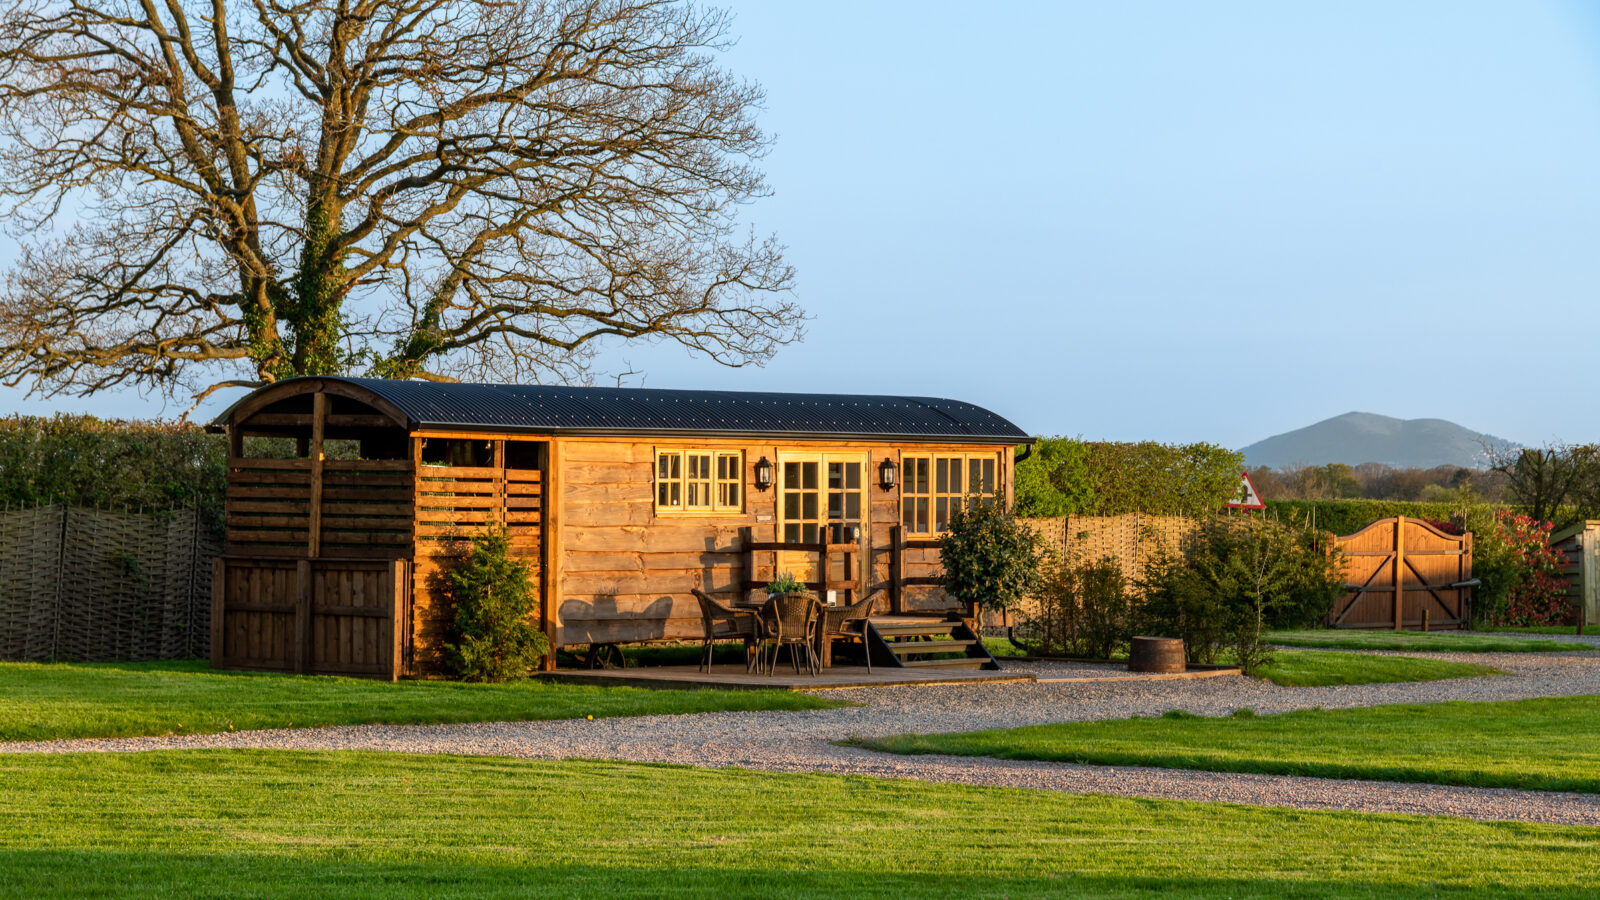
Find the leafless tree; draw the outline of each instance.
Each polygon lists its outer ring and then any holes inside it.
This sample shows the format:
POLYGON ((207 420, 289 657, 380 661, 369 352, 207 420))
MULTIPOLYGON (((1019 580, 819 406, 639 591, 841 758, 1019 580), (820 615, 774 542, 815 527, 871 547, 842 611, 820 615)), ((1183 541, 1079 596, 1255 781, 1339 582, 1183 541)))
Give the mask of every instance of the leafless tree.
POLYGON ((363 371, 390 377, 568 380, 586 378, 595 352, 609 340, 672 340, 729 366, 757 363, 800 336, 804 315, 788 296, 794 276, 774 238, 760 239, 737 222, 738 207, 769 192, 757 164, 770 142, 754 121, 764 93, 719 68, 714 55, 728 43, 728 15, 668 0, 24 0, 0 16, 0 195, 23 248, 0 293, 0 381, 87 393, 120 384, 209 390, 221 383, 262 383, 296 375, 363 371))
POLYGON ((1508 495, 1534 519, 1553 522, 1557 528, 1562 528, 1592 516, 1600 507, 1600 445, 1551 444, 1543 448, 1509 448, 1494 450, 1491 455, 1492 470, 1505 476, 1508 495))

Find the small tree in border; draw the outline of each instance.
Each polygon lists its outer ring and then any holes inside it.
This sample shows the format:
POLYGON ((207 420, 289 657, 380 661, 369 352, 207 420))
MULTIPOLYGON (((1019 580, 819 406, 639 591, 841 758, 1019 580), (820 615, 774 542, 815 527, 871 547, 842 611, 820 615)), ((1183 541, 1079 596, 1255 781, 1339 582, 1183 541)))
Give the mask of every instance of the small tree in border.
POLYGON ((1016 606, 1032 592, 1039 582, 1042 559, 1041 539, 1032 529, 999 503, 974 498, 952 515, 948 531, 940 543, 945 590, 965 604, 1003 610, 1016 606))
POLYGON ((510 554, 509 535, 503 529, 473 538, 471 551, 445 578, 454 609, 449 641, 444 647, 447 666, 463 680, 496 682, 526 677, 548 649, 547 639, 531 620, 538 601, 526 564, 510 554))

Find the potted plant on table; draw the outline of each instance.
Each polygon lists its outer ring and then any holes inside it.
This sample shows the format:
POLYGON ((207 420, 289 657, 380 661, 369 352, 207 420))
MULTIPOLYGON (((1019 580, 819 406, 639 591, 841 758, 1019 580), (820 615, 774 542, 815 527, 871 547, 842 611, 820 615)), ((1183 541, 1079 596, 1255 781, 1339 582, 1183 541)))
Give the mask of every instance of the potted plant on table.
POLYGON ((776 579, 768 583, 766 589, 769 599, 776 599, 781 596, 795 595, 800 596, 809 596, 809 591, 805 584, 796 578, 792 572, 784 572, 776 579))

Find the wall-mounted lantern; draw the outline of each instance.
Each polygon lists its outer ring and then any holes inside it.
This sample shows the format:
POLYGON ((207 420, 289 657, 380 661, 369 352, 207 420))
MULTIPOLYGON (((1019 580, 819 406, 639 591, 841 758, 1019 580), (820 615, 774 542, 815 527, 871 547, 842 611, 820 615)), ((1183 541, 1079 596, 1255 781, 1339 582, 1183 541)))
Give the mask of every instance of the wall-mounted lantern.
POLYGON ((772 487, 774 480, 774 466, 764 455, 754 466, 755 485, 759 491, 765 491, 772 487))
POLYGON ((893 459, 885 457, 879 466, 879 479, 880 487, 887 492, 895 489, 897 482, 898 468, 893 459))

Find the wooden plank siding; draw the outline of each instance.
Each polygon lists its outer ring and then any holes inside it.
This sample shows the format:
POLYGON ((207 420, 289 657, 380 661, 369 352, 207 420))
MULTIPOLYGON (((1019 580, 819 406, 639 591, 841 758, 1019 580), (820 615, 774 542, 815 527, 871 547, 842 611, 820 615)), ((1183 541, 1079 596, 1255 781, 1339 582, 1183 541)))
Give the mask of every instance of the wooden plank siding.
MULTIPOLYGON (((1011 492, 1011 447, 941 443, 889 445, 881 442, 817 441, 776 442, 688 437, 668 439, 566 437, 561 440, 561 474, 556 484, 563 509, 559 527, 559 576, 554 580, 559 644, 695 639, 703 629, 692 589, 733 593, 745 579, 768 580, 780 573, 775 552, 756 552, 754 573, 744 573, 739 529, 749 527, 755 542, 778 542, 780 485, 761 492, 755 488, 754 465, 764 457, 775 466, 788 454, 853 452, 864 454, 868 523, 863 535, 865 562, 859 575, 866 593, 888 587, 891 529, 900 522, 900 490, 885 491, 879 486, 877 467, 887 456, 900 471, 902 453, 992 454, 998 461, 996 492, 1011 492), (654 468, 657 450, 735 451, 743 453, 743 510, 714 512, 656 512, 654 468)), ((939 588, 915 586, 904 590, 906 610, 948 610, 956 606, 939 588)), ((940 571, 937 550, 908 550, 905 577, 931 577, 940 571)))

